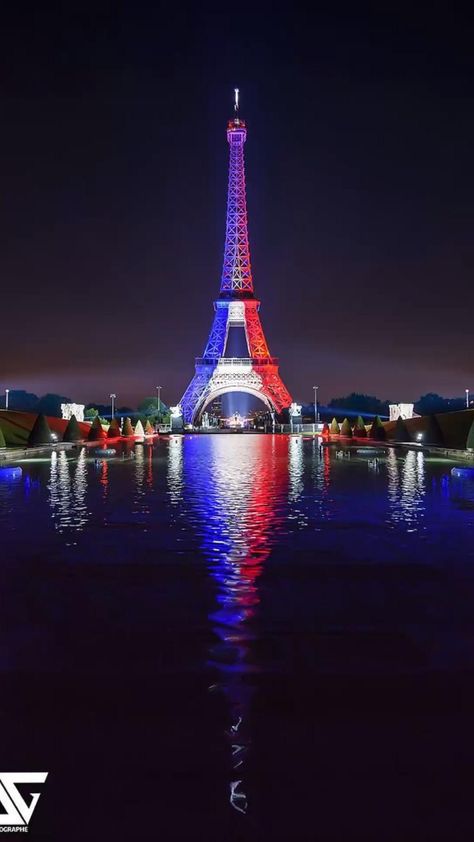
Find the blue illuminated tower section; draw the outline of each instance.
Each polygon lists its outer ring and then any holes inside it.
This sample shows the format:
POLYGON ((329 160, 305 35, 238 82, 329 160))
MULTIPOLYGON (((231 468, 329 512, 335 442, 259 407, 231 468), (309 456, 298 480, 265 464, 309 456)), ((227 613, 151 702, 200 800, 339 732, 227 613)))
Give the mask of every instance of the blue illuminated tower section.
POLYGON ((227 125, 227 139, 229 146, 229 173, 227 203, 226 232, 223 267, 219 297, 214 303, 214 318, 209 337, 202 357, 195 359, 195 374, 180 402, 185 422, 194 424, 199 423, 202 413, 210 402, 220 395, 231 392, 245 392, 260 398, 267 406, 270 411, 279 412, 290 405, 291 398, 279 375, 278 360, 270 355, 259 316, 260 301, 256 299, 254 294, 249 245, 245 177, 244 146, 247 138, 246 123, 239 115, 238 89, 235 93, 234 115, 227 125), (248 357, 226 358, 225 353, 230 326, 244 327, 248 353, 248 357))

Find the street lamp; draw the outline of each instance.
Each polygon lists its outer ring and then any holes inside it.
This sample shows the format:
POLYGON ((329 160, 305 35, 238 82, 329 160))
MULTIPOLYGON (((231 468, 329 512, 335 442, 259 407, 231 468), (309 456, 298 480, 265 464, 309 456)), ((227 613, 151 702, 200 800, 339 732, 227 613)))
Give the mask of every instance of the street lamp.
POLYGON ((315 424, 319 423, 318 422, 318 397, 317 395, 319 386, 313 386, 314 394, 314 412, 315 424))
POLYGON ((115 410, 115 401, 116 397, 117 397, 115 393, 111 393, 110 395, 111 403, 111 420, 115 419, 114 418, 115 410))
POLYGON ((465 389, 466 397, 466 408, 470 408, 469 407, 470 391, 469 388, 467 388, 465 389))
POLYGON ((5 391, 5 409, 8 410, 9 406, 9 393, 10 389, 6 388, 5 391))
POLYGON ((161 402, 160 395, 162 386, 156 386, 157 396, 157 411, 159 414, 161 407, 161 402))

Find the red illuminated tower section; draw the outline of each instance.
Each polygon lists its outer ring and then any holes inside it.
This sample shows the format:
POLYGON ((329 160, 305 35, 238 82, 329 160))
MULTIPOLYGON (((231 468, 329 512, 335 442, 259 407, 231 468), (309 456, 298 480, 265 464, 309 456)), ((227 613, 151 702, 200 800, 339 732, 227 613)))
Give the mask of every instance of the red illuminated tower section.
POLYGON ((271 411, 279 412, 290 405, 291 398, 279 375, 278 360, 270 354, 259 316, 260 301, 256 299, 254 294, 249 245, 246 199, 244 149, 247 133, 245 121, 240 118, 238 107, 238 89, 235 93, 234 117, 228 122, 227 135, 230 153, 225 247, 223 269, 219 299, 214 302, 214 320, 203 356, 196 359, 194 376, 181 401, 182 412, 186 423, 198 423, 205 408, 215 397, 230 392, 245 392, 260 398, 271 411), (225 356, 229 329, 234 326, 244 327, 248 353, 247 357, 230 358, 225 356))

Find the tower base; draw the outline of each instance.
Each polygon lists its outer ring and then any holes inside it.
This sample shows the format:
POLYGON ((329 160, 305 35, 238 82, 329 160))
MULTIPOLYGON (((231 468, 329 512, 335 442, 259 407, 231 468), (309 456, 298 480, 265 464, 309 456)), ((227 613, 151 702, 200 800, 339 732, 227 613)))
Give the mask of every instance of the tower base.
POLYGON ((184 419, 186 424, 198 424, 205 409, 214 399, 224 394, 234 392, 244 392, 262 400, 271 412, 279 413, 291 404, 291 396, 280 378, 277 358, 221 358, 213 359, 205 357, 196 359, 196 369, 195 374, 181 401, 184 419))

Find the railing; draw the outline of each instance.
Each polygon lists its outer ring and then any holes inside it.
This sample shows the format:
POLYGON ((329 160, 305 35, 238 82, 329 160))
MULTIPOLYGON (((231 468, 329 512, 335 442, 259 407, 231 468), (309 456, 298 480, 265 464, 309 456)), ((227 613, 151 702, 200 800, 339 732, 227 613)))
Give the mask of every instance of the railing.
POLYGON ((217 366, 234 368, 251 366, 252 368, 269 365, 274 366, 278 365, 278 358, 272 357, 234 358, 221 358, 202 357, 195 359, 196 365, 203 366, 217 366))

